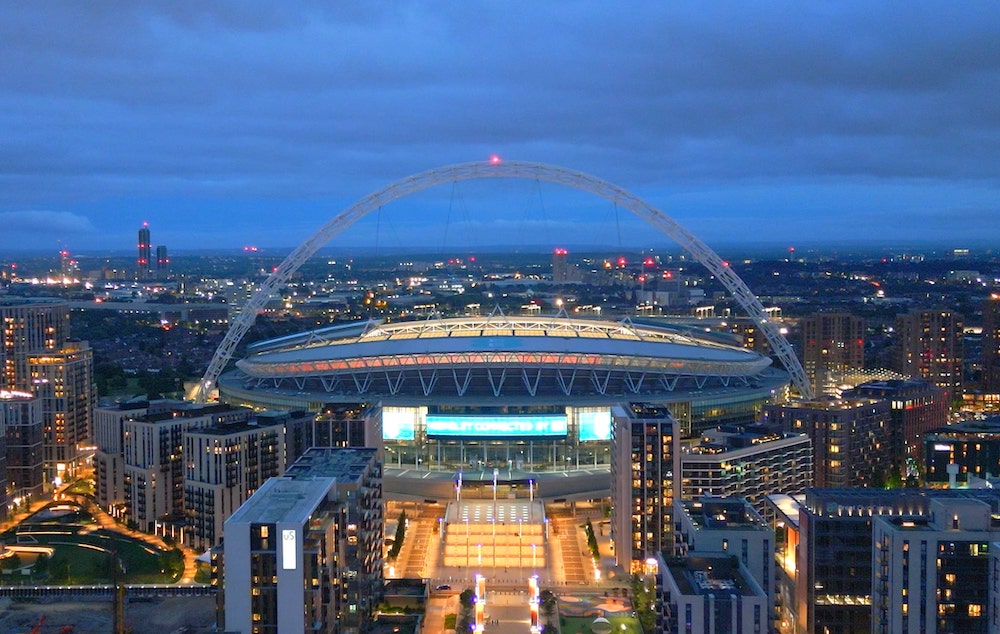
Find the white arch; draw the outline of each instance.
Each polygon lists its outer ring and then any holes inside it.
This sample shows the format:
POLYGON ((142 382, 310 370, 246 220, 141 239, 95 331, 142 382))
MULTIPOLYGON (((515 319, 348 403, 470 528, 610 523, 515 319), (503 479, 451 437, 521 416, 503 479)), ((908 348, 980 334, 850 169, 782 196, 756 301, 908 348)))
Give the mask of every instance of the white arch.
POLYGON ((600 196, 628 210, 660 230, 680 245, 719 279, 758 326, 789 373, 793 384, 804 398, 812 398, 813 390, 797 357, 775 322, 769 319, 760 302, 738 275, 709 247, 663 212, 627 191, 598 177, 557 166, 519 161, 490 162, 473 162, 441 167, 406 177, 368 195, 341 212, 307 239, 286 258, 244 305, 217 350, 202 380, 188 396, 202 403, 231 358, 235 349, 267 302, 303 263, 334 237, 368 214, 393 201, 419 191, 441 184, 484 178, 526 178, 556 183, 600 196))

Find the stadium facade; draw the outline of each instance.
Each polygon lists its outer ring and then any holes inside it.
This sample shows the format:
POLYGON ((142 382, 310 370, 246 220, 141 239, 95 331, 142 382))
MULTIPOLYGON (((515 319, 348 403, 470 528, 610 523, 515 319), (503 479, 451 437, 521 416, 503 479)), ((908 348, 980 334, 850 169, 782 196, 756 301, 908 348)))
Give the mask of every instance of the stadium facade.
POLYGON ((500 469, 536 473, 608 469, 613 404, 639 402, 667 406, 687 437, 710 427, 753 420, 765 403, 784 399, 790 378, 767 358, 709 333, 672 325, 548 316, 516 317, 497 315, 388 323, 368 322, 331 327, 253 344, 234 370, 219 380, 220 397, 225 402, 263 408, 322 411, 340 404, 368 403, 365 420, 380 427, 388 467, 447 472, 500 469))

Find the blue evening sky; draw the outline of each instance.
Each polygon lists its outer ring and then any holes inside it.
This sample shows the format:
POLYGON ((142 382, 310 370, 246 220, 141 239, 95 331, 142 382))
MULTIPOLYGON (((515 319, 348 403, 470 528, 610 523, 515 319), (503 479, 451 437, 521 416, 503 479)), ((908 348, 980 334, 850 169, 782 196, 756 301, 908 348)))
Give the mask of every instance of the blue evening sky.
MULTIPOLYGON (((750 241, 794 244, 870 242, 1000 246, 1000 3, 994 2, 537 2, 143 2, 3 2, 0 11, 0 255, 26 249, 89 251, 133 249, 139 224, 148 220, 155 244, 166 244, 175 253, 185 249, 294 246, 351 203, 399 178, 441 165, 502 157, 566 166, 610 180, 654 204, 710 244, 750 241)), ((368 248, 589 244, 652 246, 670 242, 603 200, 542 182, 474 182, 442 186, 398 201, 344 233, 330 246, 368 248)))

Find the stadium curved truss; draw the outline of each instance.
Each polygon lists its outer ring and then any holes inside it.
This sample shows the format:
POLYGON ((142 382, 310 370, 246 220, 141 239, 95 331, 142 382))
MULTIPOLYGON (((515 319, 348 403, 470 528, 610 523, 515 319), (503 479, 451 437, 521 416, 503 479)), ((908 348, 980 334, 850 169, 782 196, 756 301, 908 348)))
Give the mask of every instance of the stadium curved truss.
POLYGON ((274 271, 244 305, 219 346, 202 379, 192 390, 189 396, 198 402, 203 402, 232 357, 238 345, 255 320, 257 314, 281 286, 313 255, 324 245, 363 217, 389 203, 419 191, 441 184, 481 178, 526 178, 560 184, 600 196, 638 216, 671 238, 711 272, 725 287, 762 332, 776 355, 783 364, 800 395, 807 399, 813 396, 813 389, 794 351, 773 320, 769 318, 760 302, 743 281, 722 258, 703 242, 666 214, 623 188, 592 175, 556 166, 528 162, 491 160, 487 162, 473 162, 441 167, 409 176, 366 196, 334 217, 294 250, 274 271))

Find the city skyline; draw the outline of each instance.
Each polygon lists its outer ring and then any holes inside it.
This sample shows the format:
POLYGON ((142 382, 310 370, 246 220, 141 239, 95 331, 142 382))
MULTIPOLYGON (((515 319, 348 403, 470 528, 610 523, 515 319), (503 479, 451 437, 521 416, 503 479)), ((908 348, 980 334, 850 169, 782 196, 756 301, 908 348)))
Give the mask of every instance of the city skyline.
MULTIPOLYGON (((917 3, 903 12, 859 2, 827 7, 721 5, 696 9, 641 3, 624 12, 598 3, 562 6, 465 5, 446 9, 308 6, 296 9, 225 4, 200 7, 117 6, 85 11, 72 5, 4 8, 0 29, 7 48, 0 128, 5 136, 0 252, 68 248, 75 252, 128 248, 140 223, 148 220, 160 243, 179 249, 294 246, 351 203, 407 175, 447 164, 500 157, 559 165, 603 177, 657 206, 711 245, 744 240, 781 243, 910 243, 930 238, 963 247, 997 240, 997 176, 1000 52, 992 39, 1000 26, 1000 9, 989 3, 917 3)), ((546 184, 469 182, 405 198, 372 215, 330 246, 398 246, 412 241, 458 244, 587 243, 605 240, 630 247, 672 243, 664 236, 647 245, 649 229, 604 201, 546 184)))

